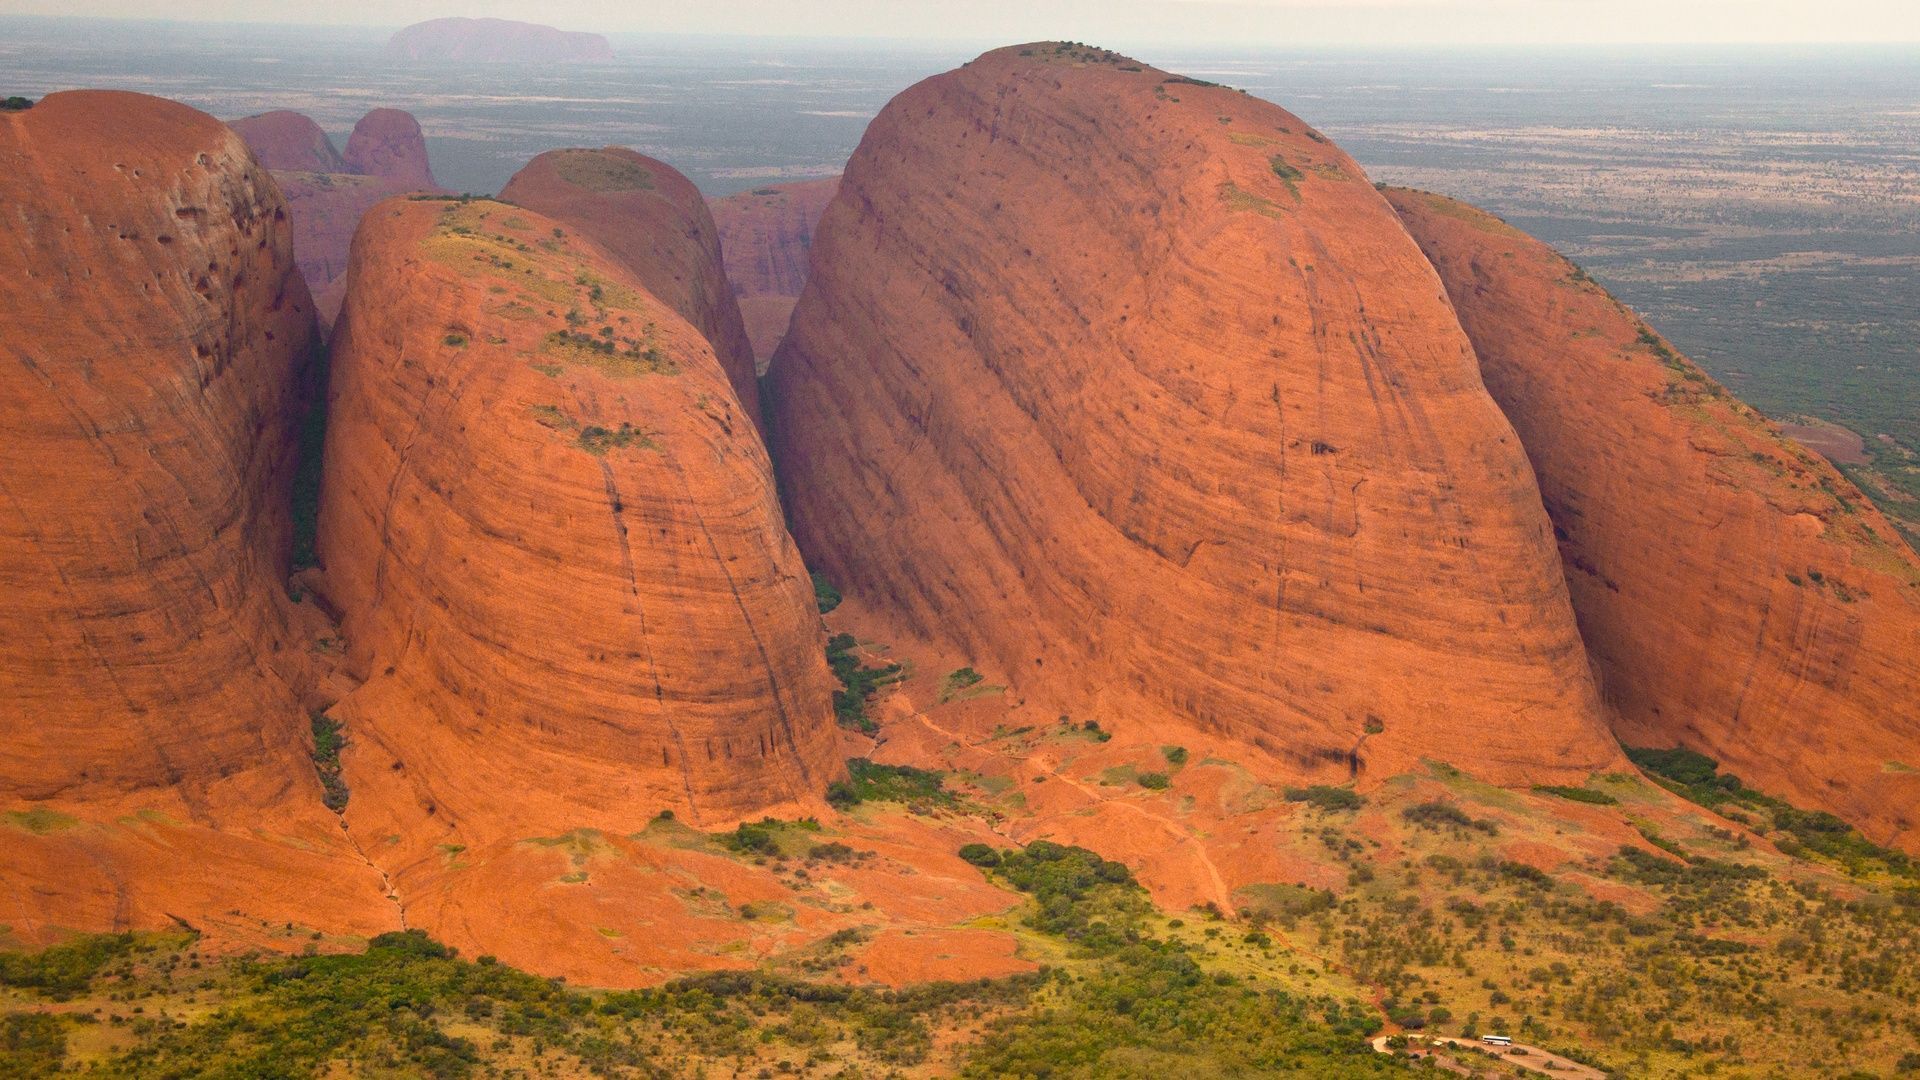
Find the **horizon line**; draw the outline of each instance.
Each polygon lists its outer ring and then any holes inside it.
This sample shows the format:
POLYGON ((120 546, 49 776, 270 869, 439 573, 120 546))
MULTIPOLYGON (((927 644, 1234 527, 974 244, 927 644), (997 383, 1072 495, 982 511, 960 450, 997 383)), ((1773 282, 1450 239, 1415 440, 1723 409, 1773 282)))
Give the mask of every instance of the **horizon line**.
MULTIPOLYGON (((1920 44, 1919 35, 1909 38, 1772 39, 1743 41, 1710 41, 1667 39, 1625 39, 1601 41, 1569 41, 1561 39, 1521 39, 1481 42, 1441 41, 1368 41, 1357 38, 1291 42, 1254 42, 1224 39, 1153 43, 1159 48, 1224 48, 1285 50, 1356 49, 1384 52, 1418 50, 1465 51, 1551 48, 1578 51, 1596 51, 1625 48, 1736 49, 1771 48, 1817 49, 1825 47, 1900 48, 1920 44)), ((840 43, 905 43, 996 48, 1047 41, 1081 39, 1035 38, 1012 41, 982 36, 918 34, 858 34, 752 33, 724 30, 581 30, 570 26, 556 29, 596 34, 613 39, 624 38, 840 43)), ((0 21, 180 26, 220 26, 272 29, 389 32, 430 20, 403 23, 274 21, 177 15, 152 17, 0 12, 0 21)), ((499 20, 544 25, 524 20, 499 20)))

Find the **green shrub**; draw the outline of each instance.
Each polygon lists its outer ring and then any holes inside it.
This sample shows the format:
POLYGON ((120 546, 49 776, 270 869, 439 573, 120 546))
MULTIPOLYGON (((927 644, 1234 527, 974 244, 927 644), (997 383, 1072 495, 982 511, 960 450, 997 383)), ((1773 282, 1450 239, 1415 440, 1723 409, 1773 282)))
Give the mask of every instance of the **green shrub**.
POLYGON ((1287 162, 1284 156, 1276 154, 1270 158, 1270 165, 1274 173, 1283 180, 1291 184, 1304 179, 1304 173, 1287 162))
POLYGON ((855 758, 848 761, 849 780, 835 782, 828 787, 827 798, 831 805, 844 809, 865 802, 900 802, 915 806, 954 806, 957 802, 956 795, 944 789, 944 781, 939 773, 907 766, 880 765, 864 758, 855 758))
POLYGON ((1647 772, 1687 787, 1713 785, 1717 779, 1717 762, 1708 756, 1683 747, 1667 749, 1624 747, 1625 751, 1630 760, 1647 772))
POLYGON ((741 822, 732 833, 722 834, 717 838, 721 844, 736 853, 769 856, 780 856, 779 830, 783 823, 771 818, 764 818, 758 823, 741 822))
POLYGON ((939 690, 937 701, 946 702, 965 690, 978 686, 984 681, 984 677, 974 669, 969 666, 952 671, 943 681, 939 690))
POLYGON ((810 576, 819 613, 824 615, 833 611, 840 605, 843 599, 842 595, 822 574, 815 572, 810 576))
POLYGON ((981 843, 970 843, 959 848, 958 856, 965 861, 980 868, 993 868, 1000 864, 1000 854, 988 845, 981 843))
POLYGON ((348 804, 350 793, 343 779, 340 755, 346 741, 342 724, 323 713, 314 713, 311 718, 311 731, 313 742, 312 758, 323 789, 323 803, 337 814, 348 804))
POLYGON ((9 96, 0 102, 0 111, 21 111, 32 108, 34 104, 34 100, 21 96, 9 96))
POLYGON ((901 664, 893 663, 876 668, 867 667, 853 654, 858 642, 851 634, 838 634, 830 639, 826 651, 827 660, 842 689, 835 692, 833 697, 837 723, 844 727, 867 734, 876 733, 880 728, 867 712, 867 704, 878 688, 897 682, 904 676, 901 664))
POLYGON ((1177 746, 1166 746, 1161 748, 1162 755, 1169 764, 1177 767, 1182 766, 1189 760, 1189 752, 1185 747, 1177 746))
POLYGON ((1410 823, 1422 828, 1436 831, 1445 828, 1469 829, 1495 836, 1498 832, 1497 824, 1489 820, 1472 818, 1453 804, 1440 800, 1434 800, 1401 809, 1402 817, 1410 823))
POLYGON ((1145 772, 1137 774, 1136 781, 1141 787, 1153 790, 1167 790, 1170 785, 1170 777, 1167 773, 1155 772, 1145 772))
POLYGON ((1356 810, 1364 804, 1364 798, 1349 788, 1320 785, 1313 785, 1305 788, 1291 787, 1285 789, 1285 798, 1291 802, 1305 802, 1317 809, 1330 812, 1356 810))

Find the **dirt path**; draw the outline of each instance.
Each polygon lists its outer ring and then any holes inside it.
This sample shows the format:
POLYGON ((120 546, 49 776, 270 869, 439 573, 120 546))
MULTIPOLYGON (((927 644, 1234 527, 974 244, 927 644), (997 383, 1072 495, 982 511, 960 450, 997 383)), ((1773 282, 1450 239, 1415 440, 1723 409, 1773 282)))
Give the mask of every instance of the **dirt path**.
MULTIPOLYGON (((1476 1065, 1484 1068, 1488 1060, 1480 1055, 1491 1055, 1502 1064, 1566 1080, 1605 1080, 1606 1073, 1534 1046, 1518 1043, 1503 1047, 1495 1047, 1476 1040, 1451 1037, 1427 1037, 1410 1035, 1407 1052, 1425 1057, 1430 1055, 1436 1066, 1461 1075, 1472 1075, 1476 1065), (1458 1057, 1440 1051, 1444 1050, 1460 1051, 1458 1057)), ((1388 1036, 1378 1036, 1371 1041, 1376 1052, 1393 1053, 1387 1046, 1388 1036)))

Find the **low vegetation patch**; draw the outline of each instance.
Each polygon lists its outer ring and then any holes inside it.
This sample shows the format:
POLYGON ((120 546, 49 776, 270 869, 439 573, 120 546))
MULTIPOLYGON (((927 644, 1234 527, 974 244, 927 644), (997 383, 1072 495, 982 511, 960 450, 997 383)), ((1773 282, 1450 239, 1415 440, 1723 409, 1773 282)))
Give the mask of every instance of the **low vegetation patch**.
POLYGON ((1498 826, 1490 820, 1472 818, 1455 804, 1441 800, 1434 800, 1403 808, 1401 812, 1403 819, 1421 828, 1436 830, 1454 829, 1463 831, 1472 830, 1491 836, 1498 833, 1498 826))
POLYGON ((593 423, 581 428, 576 438, 576 444, 583 450, 596 456, 604 456, 611 451, 630 448, 658 449, 658 445, 645 433, 633 427, 630 423, 622 422, 617 429, 610 429, 593 423))
POLYGON ((1285 185, 1290 193, 1297 199, 1299 195, 1298 183, 1304 179, 1304 173, 1299 169, 1289 164, 1283 155, 1275 154, 1270 157, 1269 163, 1273 172, 1285 185))
POLYGON ((984 676, 969 666, 955 670, 945 677, 937 694, 937 701, 941 703, 1002 691, 1004 687, 985 685, 984 676))
POLYGON ((323 788, 323 802, 331 810, 338 813, 344 810, 348 802, 350 793, 343 779, 340 755, 346 743, 343 724, 322 713, 314 713, 311 719, 311 733, 313 741, 312 759, 323 788))
POLYGON ((818 610, 821 615, 830 613, 840 605, 843 599, 842 595, 821 573, 815 572, 810 575, 818 610))
POLYGON ((547 335, 544 345, 546 351, 568 361, 592 366, 614 377, 630 377, 652 374, 678 374, 679 368, 656 347, 637 338, 590 334, 575 330, 556 330, 547 335))
POLYGON ((733 832, 720 834, 715 838, 724 847, 738 854, 773 857, 803 853, 813 846, 808 834, 817 834, 821 828, 820 823, 812 817, 789 822, 768 817, 756 822, 741 822, 733 832))
POLYGON ((1596 805, 1617 805, 1619 801, 1616 797, 1608 793, 1583 787, 1556 785, 1536 785, 1532 788, 1536 792, 1556 796, 1568 800, 1596 805))
POLYGON ((957 804, 957 795, 945 789, 941 773, 907 766, 880 765, 864 758, 855 758, 848 761, 849 779, 831 784, 826 794, 829 803, 842 809, 867 802, 899 802, 918 812, 937 807, 951 807, 957 804))
POLYGON ((557 153, 554 162, 555 172, 568 183, 597 193, 651 190, 655 185, 652 173, 639 163, 624 157, 593 150, 568 150, 557 153))
POLYGON ((1291 802, 1303 802, 1319 810, 1330 812, 1351 811, 1359 809, 1365 802, 1364 798, 1349 788, 1321 785, 1314 785, 1306 787, 1290 787, 1285 789, 1285 798, 1291 802))
POLYGON ((1684 747, 1667 749, 1626 747, 1630 759, 1663 786, 1689 800, 1741 820, 1769 838, 1784 852, 1793 856, 1812 855, 1837 863, 1852 873, 1884 873, 1911 880, 1920 878, 1920 865, 1905 853, 1875 845, 1838 817, 1827 812, 1803 810, 1777 798, 1747 787, 1736 775, 1719 772, 1717 760, 1684 747))
POLYGON ((833 697, 836 719, 840 726, 867 734, 873 734, 879 730, 878 724, 867 711, 872 697, 879 688, 901 681, 904 677, 904 669, 899 663, 890 663, 877 667, 867 667, 855 653, 859 643, 851 634, 837 634, 828 641, 826 655, 830 668, 841 685, 833 697))

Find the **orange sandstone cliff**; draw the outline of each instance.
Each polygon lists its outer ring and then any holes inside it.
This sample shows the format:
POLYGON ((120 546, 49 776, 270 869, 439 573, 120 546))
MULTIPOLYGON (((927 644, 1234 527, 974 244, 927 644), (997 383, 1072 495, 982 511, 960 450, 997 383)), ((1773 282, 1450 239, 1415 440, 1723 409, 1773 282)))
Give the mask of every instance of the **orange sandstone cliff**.
POLYGON ((763 369, 787 331, 792 311, 805 283, 813 232, 840 184, 836 177, 765 187, 711 201, 712 211, 719 231, 727 276, 738 298, 740 310, 757 359, 763 369))
POLYGON ((287 596, 294 439, 315 334, 312 304, 293 261, 281 196, 241 139, 215 119, 180 104, 130 93, 84 91, 51 95, 27 112, 0 114, 0 200, 9 218, 0 240, 0 656, 0 920, 32 940, 63 926, 105 930, 170 926, 177 915, 205 929, 251 921, 373 932, 393 927, 377 876, 353 850, 324 801, 309 748, 307 629, 320 616, 287 596))
POLYGON ((718 232, 705 200, 691 182, 668 165, 623 147, 565 149, 539 154, 502 188, 501 199, 549 215, 571 230, 583 234, 614 256, 648 291, 693 324, 708 339, 746 412, 759 423, 760 404, 754 353, 723 264, 718 232))
POLYGON ((1920 851, 1920 561, 1852 483, 1727 392, 1570 263, 1536 240, 1467 205, 1425 193, 1395 189, 1389 196, 1443 278, 1480 357, 1484 381, 1522 436, 1555 525, 1574 605, 1622 739, 1630 745, 1686 746, 1708 753, 1754 786, 1839 814, 1876 839, 1920 851))
POLYGON ((1260 746, 1312 775, 1384 777, 1438 757, 1503 783, 1579 775, 1620 761, 1593 686, 1532 472, 1513 430, 1481 385, 1472 351, 1431 268, 1357 164, 1283 109, 1094 50, 1051 44, 1002 49, 902 93, 871 126, 814 238, 810 278, 772 369, 773 435, 794 530, 813 567, 913 632, 968 658, 1022 699, 1115 725, 1186 722, 1260 746))
POLYGON ((406 895, 417 895, 445 869, 442 844, 474 851, 586 827, 628 834, 665 809, 696 825, 722 824, 770 809, 812 807, 839 770, 822 631, 807 575, 782 523, 766 453, 705 340, 605 251, 535 212, 493 201, 394 199, 370 211, 356 240, 346 305, 334 341, 319 546, 329 601, 340 611, 350 673, 367 681, 331 711, 347 728, 348 820, 356 834, 402 837, 378 857, 406 895))

